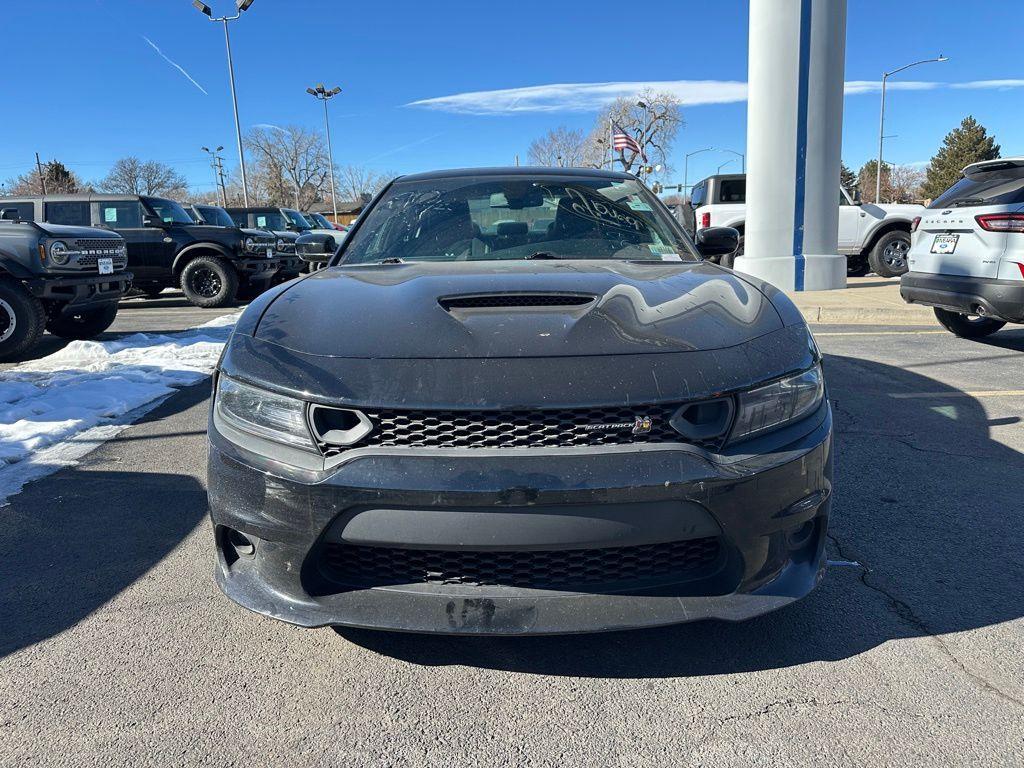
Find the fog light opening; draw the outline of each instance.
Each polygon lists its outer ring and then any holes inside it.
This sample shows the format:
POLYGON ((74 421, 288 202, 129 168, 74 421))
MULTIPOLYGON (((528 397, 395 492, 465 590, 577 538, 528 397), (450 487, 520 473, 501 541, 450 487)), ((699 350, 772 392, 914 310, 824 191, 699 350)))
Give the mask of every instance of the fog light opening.
POLYGON ((229 566, 240 558, 252 558, 255 554, 255 543, 250 538, 240 531, 230 528, 225 527, 223 532, 224 552, 225 558, 229 566))
POLYGON ((811 538, 816 528, 814 520, 809 520, 796 528, 790 530, 787 535, 787 543, 791 549, 797 549, 805 545, 811 538))

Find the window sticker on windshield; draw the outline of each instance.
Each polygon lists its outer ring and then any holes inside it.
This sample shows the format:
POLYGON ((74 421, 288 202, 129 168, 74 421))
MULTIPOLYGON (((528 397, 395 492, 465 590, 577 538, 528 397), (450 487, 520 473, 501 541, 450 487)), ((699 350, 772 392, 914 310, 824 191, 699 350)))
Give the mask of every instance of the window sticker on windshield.
POLYGON ((652 211, 651 206, 645 202, 641 201, 630 201, 627 204, 632 210, 637 211, 644 211, 648 212, 652 211))
POLYGON ((117 223, 117 209, 113 207, 109 207, 104 209, 104 219, 105 223, 117 223))
POLYGON ((571 209, 576 215, 611 227, 639 232, 644 232, 646 228, 642 220, 631 214, 630 210, 581 188, 565 186, 566 199, 570 201, 571 209))
POLYGON ((682 257, 677 253, 665 253, 661 255, 661 260, 664 261, 674 261, 672 262, 682 261, 682 257))
POLYGON ((646 245, 651 252, 658 255, 675 254, 676 252, 673 246, 661 243, 650 243, 646 245))
POLYGON ((266 217, 262 216, 257 216, 256 223, 257 221, 257 227, 262 228, 266 228, 266 217))

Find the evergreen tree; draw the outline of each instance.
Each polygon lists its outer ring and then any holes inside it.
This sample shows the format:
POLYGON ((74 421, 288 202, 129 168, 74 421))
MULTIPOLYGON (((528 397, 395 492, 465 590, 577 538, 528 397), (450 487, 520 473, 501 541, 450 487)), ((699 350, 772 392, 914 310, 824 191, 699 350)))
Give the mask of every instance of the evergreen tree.
POLYGON ((961 178, 963 168, 968 165, 980 161, 1000 158, 1000 147, 981 124, 969 115, 964 119, 960 125, 945 136, 942 146, 931 160, 927 169, 925 182, 922 186, 922 193, 926 198, 933 199, 937 197, 961 178))
POLYGON ((840 185, 852 194, 857 185, 857 178, 853 171, 843 162, 841 162, 840 177, 840 185))
POLYGON ((44 167, 44 174, 47 192, 51 194, 72 194, 80 191, 79 186, 79 181, 75 174, 68 169, 59 161, 48 161, 44 167))

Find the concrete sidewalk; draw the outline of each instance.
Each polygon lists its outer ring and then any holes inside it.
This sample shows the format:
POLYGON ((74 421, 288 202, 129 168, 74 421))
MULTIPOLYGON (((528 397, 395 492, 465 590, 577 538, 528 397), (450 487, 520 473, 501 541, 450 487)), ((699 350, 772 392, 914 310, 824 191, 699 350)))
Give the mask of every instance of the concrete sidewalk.
POLYGON ((882 324, 905 325, 935 325, 937 321, 931 308, 905 304, 899 294, 900 278, 871 277, 849 278, 847 289, 824 291, 787 292, 809 323, 828 324, 882 324))

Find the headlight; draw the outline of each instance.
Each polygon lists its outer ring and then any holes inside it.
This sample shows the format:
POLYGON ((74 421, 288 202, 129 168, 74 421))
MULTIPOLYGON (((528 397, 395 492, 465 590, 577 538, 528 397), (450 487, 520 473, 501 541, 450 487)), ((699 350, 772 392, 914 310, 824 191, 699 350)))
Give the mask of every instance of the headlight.
POLYGON ((219 379, 216 400, 216 412, 229 426, 265 439, 298 447, 312 451, 317 451, 309 431, 306 416, 306 405, 303 401, 246 385, 222 375, 219 379))
POLYGON ((276 249, 279 251, 283 251, 285 247, 285 239, 279 238, 276 242, 276 249))
POLYGON ((249 251, 253 251, 255 247, 255 240, 251 237, 247 237, 244 241, 244 245, 245 249, 249 251))
POLYGON ((61 241, 55 241, 49 245, 49 257, 53 264, 58 265, 64 265, 68 263, 70 256, 69 250, 66 244, 61 241))
POLYGON ((736 418, 730 436, 731 443, 746 440, 799 420, 814 412, 820 404, 824 396, 824 383, 820 365, 816 366, 803 372, 739 394, 736 418))

